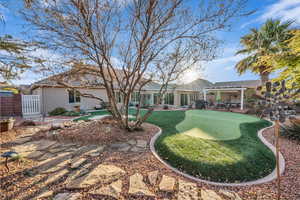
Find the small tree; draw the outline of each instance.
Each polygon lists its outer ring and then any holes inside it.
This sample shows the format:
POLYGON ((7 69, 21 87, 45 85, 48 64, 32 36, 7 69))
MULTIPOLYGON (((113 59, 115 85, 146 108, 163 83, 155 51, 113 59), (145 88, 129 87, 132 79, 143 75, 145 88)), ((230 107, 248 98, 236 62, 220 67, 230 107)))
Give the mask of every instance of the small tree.
MULTIPOLYGON (((276 150, 276 159, 277 181, 277 188, 278 190, 277 195, 277 199, 279 200, 281 195, 280 192, 280 166, 279 162, 280 140, 280 123, 285 123, 286 119, 291 113, 286 109, 286 105, 291 99, 300 94, 300 89, 286 89, 285 79, 280 82, 276 82, 272 83, 268 81, 265 86, 265 91, 262 91, 263 87, 259 87, 258 90, 261 91, 263 99, 262 98, 261 103, 265 108, 263 112, 264 115, 270 118, 270 120, 275 121, 275 127, 274 127, 276 142, 275 140, 276 150)), ((297 84, 292 84, 294 88, 297 84)))
POLYGON ((147 114, 139 118, 133 123, 129 123, 128 116, 128 107, 131 95, 135 91, 141 92, 144 87, 157 77, 157 73, 166 75, 164 80, 160 80, 162 89, 160 93, 165 90, 166 86, 176 78, 176 74, 183 73, 185 67, 180 65, 195 63, 201 60, 208 60, 213 57, 216 46, 216 39, 213 35, 213 32, 227 28, 233 18, 248 14, 243 12, 246 0, 233 0, 220 2, 216 0, 199 2, 198 6, 191 6, 189 1, 179 0, 135 0, 129 1, 107 0, 49 0, 42 3, 38 1, 29 1, 30 5, 23 13, 25 18, 41 31, 40 39, 56 49, 63 55, 67 55, 76 62, 83 60, 87 61, 96 67, 87 69, 97 77, 105 89, 110 103, 112 116, 118 121, 121 126, 129 130, 133 130, 139 127, 153 111, 149 109, 147 114), (117 94, 121 94, 122 98, 123 109, 119 108, 116 100, 117 94), (166 67, 164 64, 171 65, 176 62, 175 67, 166 67))

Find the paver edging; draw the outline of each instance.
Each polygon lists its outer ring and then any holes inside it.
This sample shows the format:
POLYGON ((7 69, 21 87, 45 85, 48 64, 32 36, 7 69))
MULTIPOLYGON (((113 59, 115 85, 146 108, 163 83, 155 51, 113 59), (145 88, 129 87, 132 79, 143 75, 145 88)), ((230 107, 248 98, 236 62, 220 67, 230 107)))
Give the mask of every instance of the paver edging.
MULTIPOLYGON (((162 133, 162 131, 160 127, 159 128, 158 126, 159 130, 151 139, 150 144, 150 149, 153 155, 162 163, 167 167, 173 171, 187 178, 191 179, 195 181, 214 185, 223 186, 244 186, 255 185, 265 183, 272 181, 277 178, 276 170, 276 166, 274 169, 270 174, 262 178, 252 181, 243 182, 239 183, 226 183, 209 181, 202 179, 200 179, 180 171, 170 165, 159 156, 155 150, 154 144, 157 139, 162 133)), ((258 131, 258 136, 262 143, 268 147, 274 154, 275 157, 276 155, 276 148, 269 142, 263 137, 263 132, 266 130, 273 128, 275 124, 274 123, 270 121, 272 124, 271 126, 264 128, 258 131)), ((279 156, 280 174, 284 174, 283 173, 285 169, 285 161, 283 156, 281 152, 279 152, 279 156)))

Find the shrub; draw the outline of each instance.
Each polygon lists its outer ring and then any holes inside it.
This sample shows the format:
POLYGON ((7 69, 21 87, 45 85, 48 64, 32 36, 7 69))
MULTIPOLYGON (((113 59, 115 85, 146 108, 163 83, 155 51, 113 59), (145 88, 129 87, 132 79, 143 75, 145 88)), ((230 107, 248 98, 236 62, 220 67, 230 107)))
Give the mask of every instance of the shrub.
POLYGON ((296 140, 300 141, 300 120, 291 120, 291 124, 289 125, 282 126, 281 131, 283 136, 293 140, 296 140))
POLYGON ((50 117, 51 116, 61 115, 67 112, 67 110, 66 109, 61 107, 58 107, 56 108, 50 112, 49 113, 50 117))
POLYGON ((164 110, 168 110, 169 109, 168 105, 164 105, 163 108, 164 110))
POLYGON ((85 115, 86 113, 86 112, 82 110, 79 112, 73 111, 69 111, 64 113, 63 116, 76 116, 85 115))

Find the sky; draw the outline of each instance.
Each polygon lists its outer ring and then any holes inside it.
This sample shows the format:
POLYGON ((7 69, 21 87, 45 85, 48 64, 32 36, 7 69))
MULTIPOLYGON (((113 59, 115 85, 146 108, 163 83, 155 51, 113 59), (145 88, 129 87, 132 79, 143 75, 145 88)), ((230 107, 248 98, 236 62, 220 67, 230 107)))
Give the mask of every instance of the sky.
MULTIPOLYGON (((234 67, 236 63, 244 57, 243 55, 235 55, 235 52, 243 48, 239 43, 240 37, 248 33, 251 28, 258 28, 268 19, 295 20, 294 26, 300 26, 300 0, 249 0, 247 7, 250 10, 256 10, 256 12, 249 16, 241 18, 235 20, 230 29, 231 30, 219 32, 217 34, 218 39, 222 40, 223 44, 218 51, 218 57, 213 61, 202 63, 202 71, 200 72, 191 70, 184 76, 182 81, 187 82, 200 77, 208 80, 212 82, 225 81, 248 80, 260 79, 257 75, 248 72, 242 75, 237 74, 234 67)), ((0 35, 10 34, 14 37, 26 40, 28 37, 27 33, 29 28, 24 20, 17 12, 17 10, 22 8, 22 4, 20 0, 0 0, 1 4, 5 2, 6 7, 0 7, 0 10, 3 15, 5 23, 0 26, 0 35)), ((23 75, 21 80, 16 80, 12 82, 15 84, 30 84, 41 78, 41 77, 30 72, 23 75)), ((50 57, 54 58, 58 57, 44 50, 40 52, 34 52, 46 58, 50 57)))

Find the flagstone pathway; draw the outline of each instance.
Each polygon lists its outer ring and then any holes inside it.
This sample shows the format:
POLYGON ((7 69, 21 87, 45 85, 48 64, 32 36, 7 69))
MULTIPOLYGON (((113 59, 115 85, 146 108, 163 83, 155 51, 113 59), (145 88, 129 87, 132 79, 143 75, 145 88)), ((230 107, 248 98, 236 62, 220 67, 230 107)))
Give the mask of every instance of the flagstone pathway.
POLYGON ((172 176, 163 174, 158 170, 148 172, 146 176, 142 174, 144 172, 137 171, 133 174, 129 174, 116 163, 107 164, 100 163, 96 164, 89 161, 94 157, 101 155, 104 151, 133 152, 141 152, 148 151, 148 143, 144 140, 131 140, 124 143, 117 143, 109 145, 93 145, 81 146, 74 144, 64 144, 45 139, 32 141, 31 135, 23 135, 15 140, 11 149, 17 152, 26 158, 39 162, 35 168, 28 172, 31 176, 47 174, 43 181, 43 185, 50 185, 63 180, 65 188, 62 192, 53 191, 49 189, 40 192, 30 199, 40 199, 69 200, 84 199, 81 193, 75 189, 83 189, 88 192, 89 197, 105 199, 128 199, 128 197, 136 199, 157 199, 156 196, 161 193, 172 194, 170 199, 187 200, 216 200, 229 199, 240 200, 241 198, 234 192, 225 190, 215 191, 198 187, 196 183, 186 181, 176 176, 172 176), (125 187, 125 183, 130 185, 125 187), (124 198, 124 188, 126 193, 124 198))

